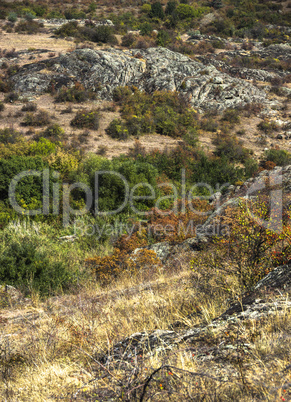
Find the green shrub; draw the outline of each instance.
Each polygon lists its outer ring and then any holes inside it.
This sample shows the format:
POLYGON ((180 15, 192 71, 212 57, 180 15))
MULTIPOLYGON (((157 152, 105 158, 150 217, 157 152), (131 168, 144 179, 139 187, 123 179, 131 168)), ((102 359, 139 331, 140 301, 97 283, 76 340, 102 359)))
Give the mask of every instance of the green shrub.
POLYGON ((274 162, 277 166, 285 166, 291 164, 291 153, 285 150, 269 149, 271 150, 265 151, 265 160, 268 161, 274 162))
POLYGON ((55 35, 58 36, 62 37, 73 36, 79 31, 78 26, 78 22, 76 21, 72 21, 63 25, 55 31, 55 35))
POLYGON ((155 131, 160 134, 175 137, 184 135, 189 130, 194 128, 197 124, 195 112, 191 110, 187 102, 181 96, 174 92, 161 91, 157 91, 150 95, 142 92, 133 87, 132 89, 128 87, 119 87, 114 90, 113 96, 114 100, 118 102, 121 106, 121 115, 123 120, 117 119, 113 121, 107 129, 107 134, 114 138, 127 139, 129 135, 137 137, 143 134, 150 133, 155 131))
POLYGON ((85 90, 85 88, 80 84, 75 84, 74 87, 70 88, 61 88, 55 98, 55 102, 59 103, 64 102, 74 102, 81 103, 90 100, 96 99, 96 95, 93 91, 85 90))
POLYGON ((97 130, 99 127, 100 114, 99 110, 94 109, 89 111, 85 110, 82 110, 76 113, 75 117, 72 120, 70 124, 74 127, 81 128, 87 128, 97 130))
POLYGON ((160 30, 158 33, 156 41, 157 46, 160 46, 165 47, 170 41, 170 36, 168 32, 164 30, 160 30))
POLYGON ((5 144, 13 144, 17 142, 18 141, 20 137, 20 133, 14 129, 12 128, 3 128, 5 129, 0 129, 0 143, 5 144))
POLYGON ((273 132, 278 130, 278 126, 274 121, 270 121, 265 119, 257 125, 257 128, 262 131, 266 134, 269 134, 273 132))
POLYGON ((0 101, 0 112, 4 111, 5 107, 4 103, 0 101))
POLYGON ((108 26, 99 26, 94 29, 94 34, 92 40, 95 42, 109 43, 113 44, 117 44, 118 42, 116 38, 113 34, 113 30, 112 27, 108 26))
MULTIPOLYGON (((25 171, 34 170, 42 171, 48 166, 40 157, 20 156, 12 156, 6 159, 0 159, 0 200, 4 201, 8 199, 8 190, 12 179, 18 174, 25 171)), ((41 177, 33 176, 29 176, 24 178, 18 183, 17 188, 17 199, 23 199, 26 203, 30 203, 33 198, 40 200, 42 199, 42 181, 41 177)))
POLYGON ((151 5, 151 10, 149 14, 151 18, 156 18, 163 19, 165 15, 164 14, 163 8, 161 3, 160 2, 156 2, 151 5))
POLYGON ((43 26, 43 24, 41 24, 35 21, 20 21, 15 27, 15 32, 23 33, 22 32, 29 34, 34 34, 38 33, 43 26))
POLYGON ((27 113, 22 124, 25 126, 37 126, 39 127, 47 125, 51 122, 51 118, 48 112, 44 110, 41 109, 35 114, 28 112, 30 113, 27 113))
POLYGON ((0 282, 3 284, 8 284, 16 287, 26 295, 30 295, 32 291, 37 291, 43 296, 48 296, 60 291, 66 290, 73 282, 73 276, 66 266, 65 262, 51 261, 51 251, 40 251, 38 243, 26 237, 25 241, 11 241, 2 252, 0 256, 0 282))
POLYGON ((136 35, 135 35, 131 33, 127 34, 122 37, 122 43, 121 41, 122 46, 130 48, 135 42, 136 40, 136 35))
POLYGON ((222 121, 226 121, 232 124, 238 124, 240 121, 240 117, 238 111, 239 110, 232 109, 229 109, 225 110, 221 119, 222 121))
POLYGON ((122 103, 126 103, 127 99, 133 94, 132 90, 127 86, 123 87, 116 87, 113 91, 113 99, 115 102, 122 103))
POLYGON ((216 138, 213 142, 216 146, 216 150, 215 150, 214 154, 220 157, 224 155, 231 161, 243 162, 249 157, 250 151, 243 147, 243 142, 230 135, 220 134, 216 138))
POLYGON ((42 135, 44 138, 48 138, 52 141, 63 141, 65 137, 65 133, 64 129, 57 124, 53 124, 53 125, 48 126, 44 132, 43 131, 42 135))
POLYGON ((17 19, 17 14, 14 12, 10 12, 8 15, 7 20, 13 23, 14 23, 16 22, 18 18, 17 19))
POLYGON ((86 15, 84 11, 76 9, 77 8, 69 8, 71 9, 66 9, 64 13, 66 19, 70 20, 73 19, 82 19, 86 18, 86 15))
POLYGON ((177 7, 177 2, 172 0, 171 0, 169 1, 168 2, 166 6, 165 13, 167 15, 172 15, 176 9, 177 7))
POLYGON ((146 35, 150 35, 152 33, 153 29, 152 24, 149 23, 149 22, 145 22, 141 24, 139 28, 140 30, 140 35, 144 36, 146 35))
POLYGON ((109 125, 107 129, 106 128, 106 133, 112 138, 125 140, 129 138, 129 132, 126 126, 126 123, 124 122, 120 119, 114 119, 109 125))

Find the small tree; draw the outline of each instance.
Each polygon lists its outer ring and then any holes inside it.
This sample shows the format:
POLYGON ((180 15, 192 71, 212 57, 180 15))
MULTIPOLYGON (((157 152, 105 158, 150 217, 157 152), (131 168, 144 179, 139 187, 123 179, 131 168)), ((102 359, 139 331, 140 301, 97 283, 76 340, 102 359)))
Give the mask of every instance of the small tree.
POLYGON ((164 14, 163 8, 161 3, 160 2, 156 2, 152 4, 150 15, 151 18, 156 18, 163 19, 165 15, 164 14))

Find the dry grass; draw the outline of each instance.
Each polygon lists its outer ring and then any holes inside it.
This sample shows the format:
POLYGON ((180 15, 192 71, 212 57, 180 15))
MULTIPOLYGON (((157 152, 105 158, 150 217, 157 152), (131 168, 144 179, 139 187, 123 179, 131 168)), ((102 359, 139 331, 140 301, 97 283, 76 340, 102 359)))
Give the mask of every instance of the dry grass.
POLYGON ((290 363, 291 341, 291 316, 288 310, 258 321, 249 319, 241 322, 230 321, 208 330, 199 336, 171 350, 155 349, 149 354, 145 352, 124 360, 113 359, 109 364, 104 361, 104 356, 111 356, 113 345, 134 333, 143 331, 149 333, 157 329, 169 329, 173 323, 179 321, 178 331, 208 323, 225 310, 226 303, 219 297, 209 299, 208 295, 200 292, 193 286, 189 264, 184 263, 180 271, 159 273, 151 280, 142 281, 141 278, 124 276, 106 288, 102 288, 96 283, 92 282, 75 294, 51 298, 41 303, 36 296, 22 305, 13 303, 0 311, 1 399, 9 401, 46 401, 62 399, 68 401, 140 400, 145 381, 149 381, 144 400, 182 400, 189 401, 195 394, 198 401, 233 400, 248 401, 261 399, 273 401, 280 400, 281 395, 290 395, 290 371, 284 370, 290 363))

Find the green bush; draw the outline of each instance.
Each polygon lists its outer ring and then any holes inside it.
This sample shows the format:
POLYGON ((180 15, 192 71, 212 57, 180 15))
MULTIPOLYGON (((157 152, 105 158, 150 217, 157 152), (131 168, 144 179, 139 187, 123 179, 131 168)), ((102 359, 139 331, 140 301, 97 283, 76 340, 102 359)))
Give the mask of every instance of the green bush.
POLYGON ((238 111, 239 110, 232 109, 229 109, 225 110, 221 119, 222 121, 226 121, 232 124, 238 124, 240 121, 240 117, 238 111))
POLYGON ((128 87, 119 87, 114 90, 113 97, 121 106, 121 112, 122 120, 117 119, 112 122, 107 129, 107 134, 114 138, 126 139, 130 136, 138 137, 143 134, 155 132, 164 135, 175 137, 182 136, 186 134, 188 130, 193 129, 197 125, 196 114, 189 106, 187 102, 179 95, 175 92, 157 91, 150 95, 142 92, 133 87, 132 89, 128 87))
POLYGON ((109 125, 107 129, 106 128, 106 132, 111 138, 118 139, 127 140, 129 137, 129 132, 126 126, 126 123, 124 122, 120 119, 114 119, 109 125))
POLYGON ((170 41, 170 36, 168 32, 164 30, 160 30, 158 33, 156 41, 157 46, 160 46, 165 47, 170 41))
POLYGON ((13 144, 17 142, 18 141, 20 137, 20 133, 14 129, 12 128, 3 128, 5 129, 0 129, 0 143, 5 144, 13 144))
POLYGON ((70 124, 74 127, 81 128, 87 128, 97 130, 99 127, 100 114, 99 110, 94 109, 89 111, 85 110, 82 110, 76 113, 75 117, 72 120, 70 124))
MULTIPOLYGON (((0 200, 7 201, 8 197, 8 190, 12 179, 19 173, 31 170, 42 171, 49 166, 39 157, 21 156, 11 156, 10 158, 4 159, 0 159, 0 200)), ((33 198, 40 200, 42 199, 42 178, 35 176, 30 176, 22 179, 18 184, 16 189, 17 193, 17 199, 23 199, 25 203, 30 203, 33 198)))
POLYGON ((18 18, 17 19, 17 14, 14 12, 10 12, 8 15, 7 19, 9 19, 7 20, 13 23, 16 22, 18 18))
POLYGON ((277 166, 285 166, 291 164, 291 153, 285 150, 269 149, 271 150, 265 151, 265 160, 274 162, 277 166))
POLYGON ((163 19, 165 15, 164 14, 163 8, 161 3, 160 2, 156 2, 151 5, 151 10, 149 14, 151 18, 156 18, 163 19))
POLYGON ((274 121, 262 120, 257 126, 258 129, 262 131, 266 134, 269 134, 273 132, 278 130, 278 126, 274 121))
POLYGON ((55 31, 55 35, 57 36, 64 37, 70 36, 74 36, 79 32, 78 23, 77 21, 72 21, 63 25, 55 31))
POLYGON ((122 43, 121 41, 122 46, 130 48, 135 42, 136 40, 136 35, 132 34, 133 33, 129 33, 125 35, 122 38, 122 43))
POLYGON ((82 19, 86 18, 86 15, 84 11, 76 9, 77 8, 72 8, 65 10, 64 14, 66 19, 68 20, 75 19, 82 19))
POLYGON ((48 138, 52 141, 63 141, 65 137, 65 132, 63 128, 57 124, 53 124, 53 125, 48 126, 44 132, 43 131, 42 135, 44 138, 48 138))
POLYGON ((5 107, 4 103, 0 101, 0 112, 4 111, 5 107))
POLYGON ((113 34, 113 31, 112 27, 108 26, 99 26, 95 28, 94 27, 94 31, 92 41, 97 42, 107 43, 116 44, 118 43, 116 38, 113 34))
POLYGON ((216 146, 216 150, 215 150, 214 154, 220 157, 224 155, 231 161, 243 162, 249 157, 250 151, 243 147, 243 142, 232 136, 220 134, 216 138, 213 142, 216 146))
POLYGON ((145 22, 141 24, 139 28, 140 30, 140 35, 144 36, 146 35, 150 35, 152 33, 153 29, 152 24, 149 23, 149 22, 145 22))
POLYGON ((49 114, 46 110, 42 110, 42 109, 35 114, 28 112, 30 113, 27 113, 22 124, 22 125, 27 126, 35 126, 39 127, 47 125, 51 122, 51 118, 49 114))
POLYGON ((29 34, 35 34, 39 32, 41 27, 43 27, 43 24, 41 24, 35 21, 20 21, 15 27, 15 32, 23 33, 22 32, 29 34))
POLYGON ((3 284, 8 284, 16 287, 26 295, 30 295, 32 291, 37 291, 43 296, 48 296, 60 291, 66 290, 73 282, 73 276, 66 266, 65 262, 51 261, 51 251, 40 251, 38 242, 26 237, 25 241, 21 241, 13 240, 5 247, 0 256, 0 282, 3 284))
POLYGON ((87 90, 80 84, 75 84, 74 87, 70 88, 61 88, 55 98, 55 102, 59 103, 64 102, 72 102, 81 103, 90 100, 96 99, 96 95, 93 91, 87 90))

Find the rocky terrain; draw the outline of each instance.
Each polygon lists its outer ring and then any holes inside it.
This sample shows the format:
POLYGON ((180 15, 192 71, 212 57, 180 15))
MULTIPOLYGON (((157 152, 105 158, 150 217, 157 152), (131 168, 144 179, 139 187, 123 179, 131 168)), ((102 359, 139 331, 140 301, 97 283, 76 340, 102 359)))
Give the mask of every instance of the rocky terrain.
POLYGON ((103 99, 111 99, 113 90, 118 86, 133 85, 150 93, 156 90, 178 90, 188 97, 192 106, 199 110, 217 109, 221 111, 225 109, 244 105, 248 103, 266 103, 266 93, 262 90, 249 83, 220 72, 213 65, 206 67, 201 63, 196 62, 187 57, 164 48, 153 48, 145 50, 129 50, 123 51, 116 49, 99 50, 85 49, 76 50, 63 56, 44 61, 40 63, 33 63, 22 67, 20 71, 11 78, 14 86, 14 90, 24 94, 38 94, 49 90, 53 82, 56 89, 64 86, 70 86, 76 81, 93 90, 103 99))

